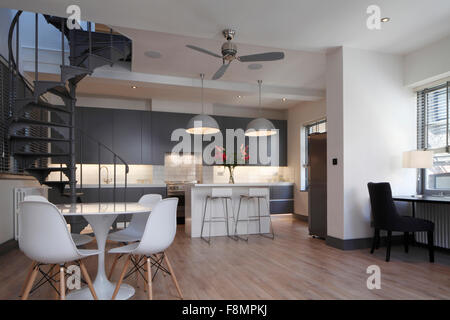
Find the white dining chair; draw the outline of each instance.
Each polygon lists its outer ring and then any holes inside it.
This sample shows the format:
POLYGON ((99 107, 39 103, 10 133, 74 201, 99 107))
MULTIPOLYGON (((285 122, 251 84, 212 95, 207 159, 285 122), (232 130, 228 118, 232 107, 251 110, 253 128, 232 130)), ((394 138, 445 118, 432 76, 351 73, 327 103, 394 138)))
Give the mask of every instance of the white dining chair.
POLYGON ((138 256, 133 268, 130 273, 138 272, 138 276, 141 274, 147 284, 147 291, 149 300, 153 299, 152 290, 152 279, 160 269, 164 273, 170 274, 181 299, 183 299, 182 293, 167 255, 166 250, 172 243, 175 237, 177 224, 176 221, 176 215, 178 202, 178 198, 168 198, 159 202, 152 210, 147 221, 143 235, 140 242, 132 243, 124 246, 111 249, 108 253, 119 254, 126 254, 127 257, 125 262, 114 292, 112 298, 114 300, 119 290, 128 268, 132 256, 138 256), (152 276, 151 267, 156 267, 155 273, 152 276), (146 277, 140 272, 142 271, 146 272, 146 277), (165 261, 166 267, 162 266, 165 261))
MULTIPOLYGON (((89 243, 94 240, 94 238, 90 236, 85 234, 81 234, 71 233, 73 240, 77 247, 85 245, 89 243)), ((42 196, 36 195, 30 195, 24 197, 24 201, 43 201, 48 202, 48 199, 42 196)))
MULTIPOLYGON (((132 242, 140 241, 144 232, 145 227, 150 213, 145 213, 141 214, 133 214, 131 220, 127 228, 109 234, 107 239, 110 241, 119 242, 125 244, 132 242)), ((140 205, 151 208, 155 206, 159 202, 162 200, 162 196, 158 194, 146 194, 141 197, 138 202, 140 205)), ((110 271, 108 275, 108 279, 110 279, 112 275, 114 269, 118 261, 123 255, 119 254, 114 258, 110 271)))
POLYGON ((26 278, 22 296, 22 300, 27 300, 38 272, 41 272, 46 280, 57 291, 52 282, 56 282, 52 273, 53 269, 59 265, 59 296, 61 300, 65 300, 65 264, 71 262, 76 262, 79 266, 94 299, 98 299, 90 278, 82 259, 91 256, 99 254, 100 250, 92 250, 78 249, 75 244, 69 232, 64 218, 56 207, 49 202, 39 201, 24 201, 20 203, 19 220, 19 246, 21 251, 29 258, 34 261, 33 266, 30 270, 26 278), (50 265, 49 271, 45 272, 41 267, 46 265, 50 265))

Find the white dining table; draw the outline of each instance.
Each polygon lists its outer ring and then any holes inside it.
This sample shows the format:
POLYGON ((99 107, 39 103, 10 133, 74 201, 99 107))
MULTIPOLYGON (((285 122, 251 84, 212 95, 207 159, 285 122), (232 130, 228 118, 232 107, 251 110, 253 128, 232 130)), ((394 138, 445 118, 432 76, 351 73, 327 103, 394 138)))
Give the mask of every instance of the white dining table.
MULTIPOLYGON (((113 223, 118 215, 143 214, 151 212, 151 208, 143 206, 137 203, 121 202, 117 203, 91 203, 61 204, 56 206, 64 216, 83 216, 91 226, 94 232, 99 250, 97 274, 93 284, 94 288, 99 299, 108 300, 112 297, 116 284, 108 280, 105 268, 105 246, 108 234, 113 223)), ((92 299, 92 295, 87 287, 73 291, 67 295, 66 299, 79 300, 88 300, 92 299)), ((122 284, 116 298, 118 300, 123 300, 128 299, 134 295, 135 289, 131 286, 127 284, 122 284)))

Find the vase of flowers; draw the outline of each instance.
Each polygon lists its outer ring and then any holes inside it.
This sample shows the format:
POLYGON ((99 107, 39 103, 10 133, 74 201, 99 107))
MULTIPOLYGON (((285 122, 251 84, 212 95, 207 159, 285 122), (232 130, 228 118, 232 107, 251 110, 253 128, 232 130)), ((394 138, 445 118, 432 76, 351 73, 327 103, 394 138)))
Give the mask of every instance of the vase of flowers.
POLYGON ((237 165, 241 164, 245 164, 245 161, 249 159, 248 152, 248 146, 244 147, 243 143, 240 147, 240 153, 239 157, 236 153, 231 153, 227 154, 226 149, 222 147, 216 146, 216 158, 220 159, 223 162, 224 168, 228 168, 229 174, 229 184, 235 184, 234 175, 234 170, 237 165))

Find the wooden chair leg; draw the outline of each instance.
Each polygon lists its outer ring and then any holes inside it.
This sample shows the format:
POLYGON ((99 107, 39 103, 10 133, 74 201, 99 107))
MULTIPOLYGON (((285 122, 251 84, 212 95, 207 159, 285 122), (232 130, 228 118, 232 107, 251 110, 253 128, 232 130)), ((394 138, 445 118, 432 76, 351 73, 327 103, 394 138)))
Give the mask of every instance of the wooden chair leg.
POLYGON ((59 271, 60 290, 60 300, 65 300, 65 269, 64 265, 61 265, 59 271))
POLYGON ((88 273, 85 265, 83 261, 81 260, 79 261, 80 265, 81 271, 88 285, 90 291, 92 295, 94 300, 98 300, 98 299, 90 277, 88 273))
POLYGON ((378 238, 379 230, 377 229, 375 229, 374 234, 372 245, 370 253, 373 254, 375 249, 378 238))
POLYGON ((37 274, 39 270, 39 266, 36 262, 34 266, 34 267, 25 287, 21 300, 27 300, 33 284, 36 278, 37 274))
POLYGON ((147 278, 147 289, 148 299, 151 300, 153 299, 152 294, 152 279, 151 266, 151 262, 150 257, 147 257, 147 263, 146 261, 147 268, 146 272, 147 278))
MULTIPOLYGON (((51 264, 50 270, 51 274, 55 273, 55 282, 61 281, 59 279, 59 271, 58 266, 57 264, 53 264, 52 266, 51 264)), ((59 293, 56 289, 54 293, 54 297, 57 301, 59 298, 59 293)), ((55 285, 56 287, 56 284, 55 285)))
POLYGON ((392 231, 388 231, 387 238, 387 243, 386 258, 386 262, 389 262, 390 258, 391 244, 392 231))
POLYGON ((29 267, 26 278, 25 279, 20 292, 20 297, 23 296, 25 289, 29 281, 31 275, 34 269, 34 267, 36 263, 36 261, 32 261, 29 267))
POLYGON ((131 255, 128 255, 126 260, 122 271, 118 283, 117 281, 116 287, 113 294, 111 299, 114 300, 118 293, 124 277, 131 259, 131 255))
POLYGON ((404 232, 404 247, 405 253, 408 253, 409 249, 409 232, 404 232))
POLYGON ((167 266, 171 275, 172 279, 174 283, 178 293, 181 299, 183 299, 183 296, 180 288, 178 283, 174 272, 171 265, 168 257, 166 253, 162 253, 164 254, 164 259, 167 266))
POLYGON ((432 263, 434 263, 434 232, 432 231, 428 231, 427 233, 429 253, 429 261, 432 263))
POLYGON ((110 280, 112 276, 113 272, 118 261, 121 257, 122 256, 121 254, 117 254, 115 257, 112 265, 108 275, 108 279, 110 280))

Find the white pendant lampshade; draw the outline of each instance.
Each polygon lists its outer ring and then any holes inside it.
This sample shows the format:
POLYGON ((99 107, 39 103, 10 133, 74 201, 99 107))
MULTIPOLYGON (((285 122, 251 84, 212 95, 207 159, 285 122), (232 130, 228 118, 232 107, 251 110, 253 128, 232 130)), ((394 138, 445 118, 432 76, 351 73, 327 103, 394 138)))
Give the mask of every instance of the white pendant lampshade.
POLYGON ((433 167, 433 151, 413 150, 409 151, 403 152, 403 168, 416 168, 420 169, 431 168, 433 167))
POLYGON ((204 134, 202 135, 210 134, 214 134, 220 131, 219 126, 216 120, 210 116, 204 113, 203 92, 204 87, 203 84, 204 78, 204 74, 200 74, 202 87, 201 92, 202 114, 197 115, 190 119, 187 125, 186 133, 195 134, 204 134))
POLYGON ((247 136, 268 136, 276 134, 277 132, 272 122, 264 118, 256 118, 258 119, 253 119, 247 126, 247 128, 245 134, 247 136))
MULTIPOLYGON (((261 117, 262 118, 257 118, 251 121, 250 122, 247 126, 245 134, 247 136, 251 136, 255 137, 262 136, 269 136, 273 135, 277 133, 277 130, 275 130, 275 127, 272 122, 266 119, 261 117)), ((258 80, 259 92, 259 107, 261 110, 261 88, 262 80, 258 80)))
POLYGON ((187 127, 186 131, 191 134, 212 134, 216 133, 220 131, 219 126, 216 120, 210 116, 205 114, 199 114, 190 119, 187 125, 187 127))

